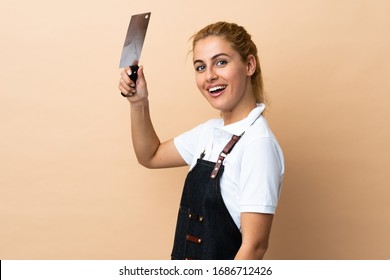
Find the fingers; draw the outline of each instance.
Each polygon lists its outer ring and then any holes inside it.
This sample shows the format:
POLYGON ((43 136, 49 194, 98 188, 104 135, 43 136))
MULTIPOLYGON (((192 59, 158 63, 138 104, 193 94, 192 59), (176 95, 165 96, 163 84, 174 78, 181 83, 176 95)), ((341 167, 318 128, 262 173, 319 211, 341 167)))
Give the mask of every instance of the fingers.
POLYGON ((139 82, 142 86, 146 86, 146 82, 143 70, 143 66, 141 66, 143 65, 139 66, 139 68, 137 72, 139 82))
POLYGON ((128 67, 121 69, 120 74, 121 74, 121 78, 120 78, 118 87, 121 92, 122 93, 126 95, 136 94, 135 93, 136 91, 135 86, 136 88, 136 84, 130 79, 129 74, 131 74, 129 67, 128 67))
POLYGON ((138 101, 142 99, 147 99, 148 96, 147 85, 144 74, 143 70, 143 66, 139 66, 139 68, 137 72, 138 77, 136 82, 132 81, 129 76, 131 73, 131 69, 128 67, 121 69, 120 73, 121 77, 120 78, 118 87, 121 93, 124 97, 132 98, 131 101, 138 101), (134 97, 136 96, 137 98, 134 97))

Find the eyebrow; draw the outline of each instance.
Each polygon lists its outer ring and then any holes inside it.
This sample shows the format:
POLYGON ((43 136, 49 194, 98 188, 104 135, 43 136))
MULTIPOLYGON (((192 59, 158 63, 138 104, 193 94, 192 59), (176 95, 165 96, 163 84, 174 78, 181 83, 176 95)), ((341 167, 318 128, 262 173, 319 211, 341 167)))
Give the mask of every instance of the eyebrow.
MULTIPOLYGON (((221 56, 226 56, 231 57, 227 54, 225 53, 219 53, 215 55, 210 59, 213 60, 221 56)), ((196 60, 192 63, 195 65, 197 63, 203 63, 203 61, 201 60, 196 60)))

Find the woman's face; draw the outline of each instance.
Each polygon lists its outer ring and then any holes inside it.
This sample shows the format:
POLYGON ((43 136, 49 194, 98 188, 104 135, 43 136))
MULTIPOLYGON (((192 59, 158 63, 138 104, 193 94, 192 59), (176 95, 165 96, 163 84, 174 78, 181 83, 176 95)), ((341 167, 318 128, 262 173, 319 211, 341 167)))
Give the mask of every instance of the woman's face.
POLYGON ((224 117, 233 114, 238 118, 244 118, 254 107, 256 103, 252 90, 251 77, 256 67, 256 62, 254 56, 249 56, 246 62, 242 61, 239 53, 232 48, 230 43, 224 39, 218 36, 209 36, 198 41, 195 46, 193 52, 193 60, 195 71, 196 83, 200 91, 213 107, 221 111, 224 117))

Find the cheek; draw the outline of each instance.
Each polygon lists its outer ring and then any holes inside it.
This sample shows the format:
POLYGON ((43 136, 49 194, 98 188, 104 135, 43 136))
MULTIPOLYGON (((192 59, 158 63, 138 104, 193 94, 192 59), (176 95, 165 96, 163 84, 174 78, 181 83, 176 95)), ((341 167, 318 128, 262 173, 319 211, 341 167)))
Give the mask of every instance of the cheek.
POLYGON ((247 76, 246 76, 244 71, 235 71, 230 73, 229 74, 229 80, 231 81, 237 86, 241 87, 241 86, 246 84, 247 76))
POLYGON ((195 77, 195 82, 199 90, 202 90, 203 86, 203 79, 202 81, 201 76, 200 74, 196 74, 195 77))

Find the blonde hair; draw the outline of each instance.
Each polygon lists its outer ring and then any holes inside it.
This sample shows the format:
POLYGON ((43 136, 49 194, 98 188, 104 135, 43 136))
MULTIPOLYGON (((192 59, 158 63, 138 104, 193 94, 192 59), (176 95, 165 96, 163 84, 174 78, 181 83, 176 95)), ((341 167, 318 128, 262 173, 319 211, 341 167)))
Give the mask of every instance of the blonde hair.
POLYGON ((221 37, 227 41, 231 43, 233 49, 239 53, 241 57, 242 61, 246 62, 249 55, 253 55, 256 60, 256 67, 255 71, 251 77, 251 81, 256 102, 260 103, 264 103, 265 99, 263 87, 263 83, 257 47, 252 40, 250 35, 243 27, 238 25, 234 23, 222 22, 218 22, 209 25, 200 30, 192 36, 192 48, 194 49, 198 41, 212 35, 221 37))

